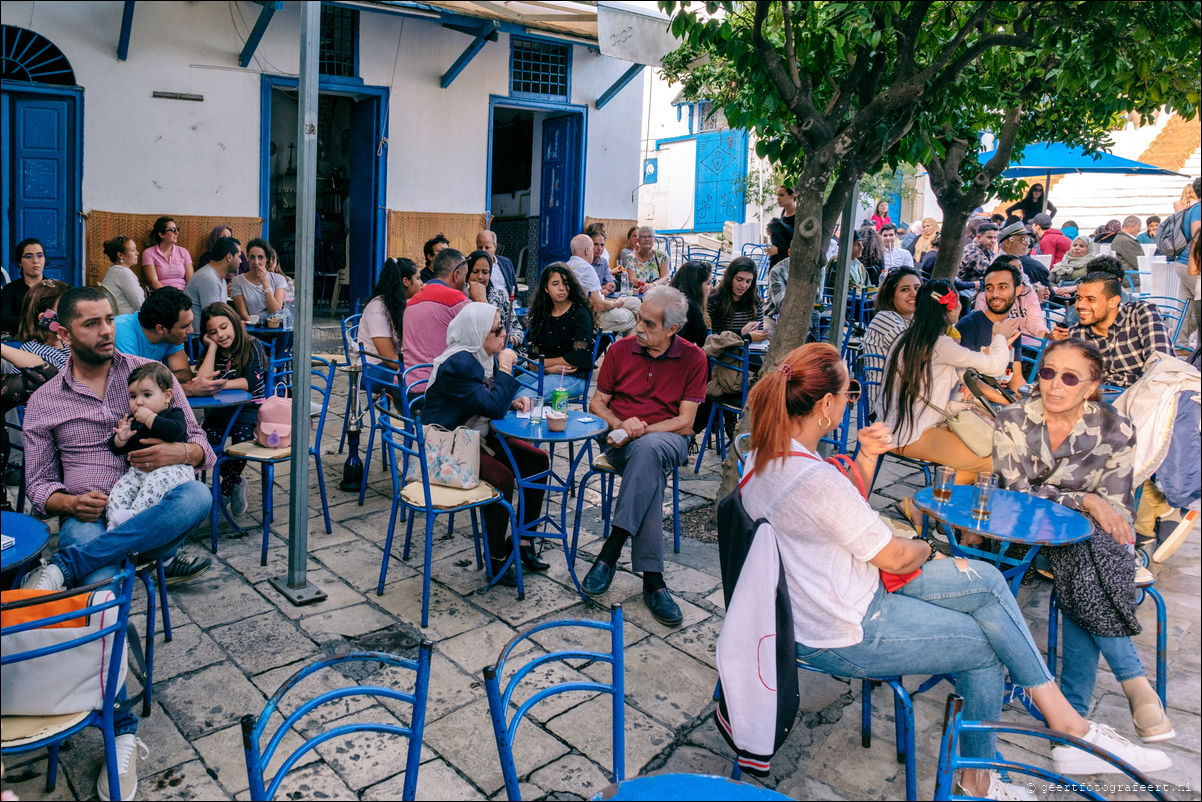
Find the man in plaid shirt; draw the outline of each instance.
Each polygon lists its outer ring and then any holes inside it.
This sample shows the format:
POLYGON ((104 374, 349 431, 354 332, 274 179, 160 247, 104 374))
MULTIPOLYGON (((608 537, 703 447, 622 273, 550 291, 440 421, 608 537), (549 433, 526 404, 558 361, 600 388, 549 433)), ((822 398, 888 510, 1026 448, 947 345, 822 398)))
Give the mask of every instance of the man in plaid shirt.
MULTIPOLYGON (((57 304, 60 331, 70 343, 71 354, 65 369, 31 395, 24 421, 26 481, 33 515, 60 517, 59 549, 49 564, 31 575, 26 588, 57 590, 96 582, 114 575, 128 552, 147 560, 173 557, 166 570, 168 586, 195 578, 210 566, 211 561, 176 554, 181 544, 211 510, 211 494, 203 483, 193 480, 170 490, 160 503, 106 532, 104 520, 109 491, 127 469, 126 457, 114 454, 106 445, 118 422, 130 412, 128 378, 133 369, 149 360, 115 351, 113 315, 106 299, 95 289, 80 286, 65 293, 57 304)), ((171 405, 183 409, 189 426, 186 442, 161 443, 129 453, 129 464, 148 472, 167 465, 186 463, 210 470, 216 461, 203 430, 197 424, 181 388, 176 380, 171 405)))
POLYGON ((965 246, 958 273, 958 278, 962 281, 979 283, 984 277, 987 269, 994 259, 993 250, 998 238, 998 227, 991 222, 981 224, 974 240, 965 246))
POLYGON ((1102 353, 1104 368, 1103 383, 1123 388, 1131 386, 1141 377, 1148 361, 1156 351, 1173 356, 1173 351, 1165 324, 1156 306, 1144 301, 1121 302, 1121 289, 1117 278, 1112 273, 1095 271, 1088 274, 1078 282, 1076 304, 1080 323, 1070 329, 1058 326, 1052 332, 1053 339, 1064 339, 1070 336, 1094 343, 1102 353))

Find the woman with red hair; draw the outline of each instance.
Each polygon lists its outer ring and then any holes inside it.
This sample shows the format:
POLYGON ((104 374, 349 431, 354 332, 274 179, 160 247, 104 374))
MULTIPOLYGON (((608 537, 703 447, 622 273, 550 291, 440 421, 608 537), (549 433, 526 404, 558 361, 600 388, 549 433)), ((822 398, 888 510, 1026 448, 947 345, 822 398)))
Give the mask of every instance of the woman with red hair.
MULTIPOLYGON (((1000 719, 1006 670, 1014 684, 1024 688, 1052 728, 1084 738, 1140 767, 1161 768, 1164 754, 1134 746, 1106 727, 1083 719, 1066 700, 1052 678, 1004 579, 993 565, 964 559, 943 559, 931 541, 895 537, 861 493, 839 470, 817 457, 819 441, 841 421, 847 404, 859 393, 835 347, 814 342, 791 352, 774 372, 763 375, 750 394, 751 444, 741 501, 752 519, 766 518, 775 530, 792 606, 797 661, 832 675, 862 677, 955 674, 957 691, 965 700, 964 718, 974 720, 1000 719)), ((995 772, 964 770, 959 783, 968 795, 997 799, 1035 799, 1019 787, 1003 783, 995 772)), ((892 446, 888 426, 878 423, 860 431, 857 471, 871 478, 877 458, 892 446)), ((1070 746, 1053 749, 1055 763, 1072 763, 1077 774, 1104 773, 1111 768, 1070 746)), ((995 748, 993 735, 965 733, 961 753, 971 757, 993 757, 995 748)))

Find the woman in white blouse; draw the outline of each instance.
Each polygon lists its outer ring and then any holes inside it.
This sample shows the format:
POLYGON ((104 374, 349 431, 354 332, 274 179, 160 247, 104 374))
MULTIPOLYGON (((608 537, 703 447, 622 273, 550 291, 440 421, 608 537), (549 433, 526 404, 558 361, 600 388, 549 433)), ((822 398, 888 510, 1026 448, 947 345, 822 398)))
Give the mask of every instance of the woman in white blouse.
POLYGON ((272 272, 268 267, 277 257, 273 247, 263 238, 254 238, 247 244, 247 255, 250 268, 249 272, 235 277, 230 288, 231 301, 242 319, 249 322, 252 316, 270 316, 280 311, 284 305, 288 286, 287 278, 283 274, 272 272))
POLYGON ((977 352, 961 346, 951 334, 951 327, 959 320, 960 298, 948 281, 932 280, 919 288, 912 324, 897 340, 888 355, 878 415, 895 433, 895 454, 956 469, 956 484, 972 484, 978 472, 991 470, 991 457, 979 457, 943 424, 947 414, 967 410, 967 404, 951 398, 961 378, 960 370, 973 368, 988 376, 1003 375, 1012 356, 1007 341, 1018 332, 1017 320, 1007 319, 993 325, 992 340, 988 352, 977 352))
POLYGON ((122 315, 138 312, 145 299, 145 293, 132 269, 138 262, 139 253, 136 242, 133 238, 121 234, 103 244, 105 254, 112 264, 101 283, 113 296, 117 303, 117 314, 122 315))

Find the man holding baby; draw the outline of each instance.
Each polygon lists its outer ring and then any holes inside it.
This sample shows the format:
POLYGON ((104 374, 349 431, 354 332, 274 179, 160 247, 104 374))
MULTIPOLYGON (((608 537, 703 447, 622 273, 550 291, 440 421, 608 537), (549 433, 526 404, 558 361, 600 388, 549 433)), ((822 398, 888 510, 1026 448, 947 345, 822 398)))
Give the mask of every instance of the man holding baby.
POLYGON ((681 624, 682 613, 670 594, 663 580, 663 499, 668 471, 686 461, 696 408, 706 398, 707 360, 701 349, 676 335, 687 320, 688 300, 678 289, 658 285, 645 293, 634 335, 611 345, 599 373, 589 411, 610 425, 605 456, 622 477, 609 537, 581 585, 589 597, 601 596, 609 589, 624 542, 632 539, 632 571, 643 573, 643 598, 655 619, 669 626, 681 624))

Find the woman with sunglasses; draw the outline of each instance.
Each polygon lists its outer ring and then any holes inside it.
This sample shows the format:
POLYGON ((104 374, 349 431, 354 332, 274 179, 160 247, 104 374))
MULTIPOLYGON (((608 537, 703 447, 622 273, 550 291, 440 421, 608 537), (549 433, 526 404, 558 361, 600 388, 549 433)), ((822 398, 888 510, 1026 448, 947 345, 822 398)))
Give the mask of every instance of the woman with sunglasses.
POLYGON ((951 399, 960 381, 961 371, 971 368, 990 376, 1003 374, 1011 358, 1007 340, 1018 332, 1018 322, 1009 318, 993 324, 992 339, 987 352, 977 352, 961 346, 953 327, 960 315, 960 298, 949 282, 935 279, 919 287, 912 323, 894 344, 887 357, 878 415, 894 431, 895 454, 956 469, 956 484, 972 484, 978 472, 991 470, 991 457, 980 457, 945 426, 946 415, 968 410, 968 403, 951 399))
MULTIPOLYGON (((504 417, 510 409, 530 411, 530 399, 517 396, 521 386, 512 374, 517 354, 506 346, 506 334, 499 311, 489 303, 472 302, 463 307, 447 328, 447 348, 435 359, 429 377, 421 420, 422 425, 437 424, 450 431, 465 425, 481 433, 480 479, 495 488, 512 504, 514 500, 515 476, 490 421, 504 417)), ((509 517, 501 505, 492 504, 482 508, 494 575, 504 564, 513 544, 507 537, 509 517)), ((507 444, 522 476, 531 476, 549 470, 549 459, 547 453, 528 442, 507 438, 507 444)), ((521 503, 523 522, 533 521, 541 514, 543 491, 525 491, 521 503)), ((520 556, 525 570, 542 571, 550 566, 540 560, 529 540, 520 544, 520 556)), ((516 571, 511 567, 497 584, 516 587, 516 571)))
MULTIPOLYGON (((796 657, 800 663, 833 675, 858 677, 956 674, 956 692, 965 698, 965 719, 995 720, 1001 717, 1006 670, 1014 684, 1024 688, 1051 728, 1075 735, 1150 772, 1164 768, 1164 754, 1134 746, 1103 725, 1088 721, 1070 706, 1051 677, 1014 596, 995 566, 961 558, 944 560, 931 541, 895 536, 853 483, 818 456, 819 442, 841 421, 852 387, 839 351, 827 343, 811 343, 791 352, 750 391, 747 408, 751 422, 750 447, 741 494, 747 515, 772 523, 792 605, 796 657)), ((1035 799, 1020 786, 1003 783, 995 772, 965 770, 959 779, 962 794, 993 799, 1035 799)), ((856 466, 861 476, 872 477, 878 458, 891 446, 890 428, 878 423, 860 430, 856 466)), ((1105 773, 1109 766, 1072 747, 1056 747, 1052 756, 1058 768, 1070 764, 1076 774, 1105 773)), ((993 735, 966 733, 960 748, 966 757, 991 757, 996 753, 993 735)))
POLYGON ((1132 524, 1134 504, 1132 488, 1136 438, 1135 426, 1099 395, 1104 360, 1095 345, 1075 338, 1049 343, 1037 375, 1037 392, 1028 399, 1000 411, 995 424, 993 461, 1004 487, 1055 501, 1088 517, 1095 530, 1086 542, 1043 550, 1050 562, 1063 623, 1063 670, 1059 684, 1068 702, 1083 715, 1091 708, 1100 653, 1126 694, 1136 732, 1142 741, 1153 744, 1176 736, 1130 638, 1141 631, 1136 619, 1132 524))
POLYGON ((150 235, 155 244, 143 251, 143 269, 145 277, 152 291, 169 285, 183 291, 193 274, 193 260, 189 252, 178 244, 180 231, 179 226, 174 219, 168 216, 157 218, 150 235))

